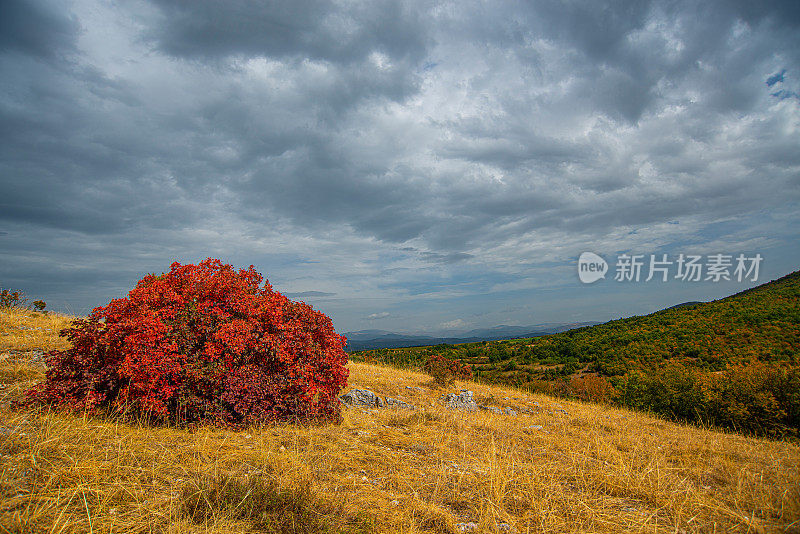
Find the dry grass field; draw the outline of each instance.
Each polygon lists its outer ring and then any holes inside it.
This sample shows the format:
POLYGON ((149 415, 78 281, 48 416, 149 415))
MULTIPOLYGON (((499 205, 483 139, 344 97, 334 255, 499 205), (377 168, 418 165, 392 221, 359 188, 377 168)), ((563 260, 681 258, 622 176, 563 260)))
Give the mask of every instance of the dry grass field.
POLYGON ((532 532, 773 533, 800 532, 800 447, 795 443, 761 440, 674 424, 642 414, 537 396, 517 390, 460 382, 451 390, 471 389, 479 403, 527 410, 514 416, 488 412, 460 413, 444 409, 436 400, 443 394, 425 375, 380 366, 350 363, 349 387, 368 388, 380 395, 401 398, 417 409, 344 409, 343 424, 303 427, 282 424, 238 432, 208 428, 189 430, 148 426, 77 415, 9 409, 9 401, 44 376, 34 350, 64 347, 57 335, 69 317, 18 312, 0 312, 0 533, 173 533, 460 532, 468 522, 476 525, 473 532, 532 532))

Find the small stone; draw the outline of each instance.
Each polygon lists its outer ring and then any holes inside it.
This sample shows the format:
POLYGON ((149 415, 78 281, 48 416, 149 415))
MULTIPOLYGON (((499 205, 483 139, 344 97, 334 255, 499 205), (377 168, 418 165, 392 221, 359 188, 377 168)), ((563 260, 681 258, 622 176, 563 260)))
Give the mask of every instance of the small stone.
POLYGON ((511 416, 515 416, 517 415, 517 411, 510 407, 506 407, 503 412, 507 415, 511 416))
POLYGON ((471 532, 477 529, 478 527, 477 523, 471 522, 467 522, 469 523, 459 523, 455 525, 456 529, 461 532, 471 532))
POLYGON ((393 506, 397 506, 399 505, 399 501, 397 500, 393 500, 389 503, 393 506))

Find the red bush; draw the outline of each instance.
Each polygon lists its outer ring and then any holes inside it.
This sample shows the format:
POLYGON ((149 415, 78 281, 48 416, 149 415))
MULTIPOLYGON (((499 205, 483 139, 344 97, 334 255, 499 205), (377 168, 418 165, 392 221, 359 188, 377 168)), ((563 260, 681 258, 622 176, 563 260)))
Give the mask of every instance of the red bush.
POLYGON ((107 306, 95 308, 88 319, 77 320, 60 333, 73 343, 69 350, 49 352, 46 381, 27 392, 28 402, 40 402, 78 410, 109 409, 113 412, 146 415, 163 422, 186 423, 205 422, 233 426, 284 420, 335 420, 341 417, 337 395, 347 381, 345 338, 336 334, 329 318, 303 302, 293 302, 271 288, 253 268, 239 270, 212 258, 197 265, 173 263, 169 272, 159 276, 147 275, 125 298, 113 300, 107 306))
POLYGON ((466 365, 462 365, 460 362, 448 359, 440 355, 430 355, 424 366, 424 370, 434 379, 435 383, 443 387, 453 384, 456 379, 463 380, 468 380, 472 378, 472 371, 470 367, 466 365))

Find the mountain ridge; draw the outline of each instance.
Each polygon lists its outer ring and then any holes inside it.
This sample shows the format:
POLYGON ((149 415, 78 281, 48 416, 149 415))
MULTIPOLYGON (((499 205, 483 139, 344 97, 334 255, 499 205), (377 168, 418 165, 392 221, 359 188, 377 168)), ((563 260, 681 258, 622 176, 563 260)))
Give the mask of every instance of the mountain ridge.
POLYGON ((588 322, 560 323, 545 323, 536 325, 522 326, 500 325, 482 329, 474 329, 455 335, 449 335, 435 336, 423 334, 404 334, 381 330, 364 330, 353 332, 346 332, 342 334, 348 339, 347 352, 375 349, 404 348, 432 345, 449 344, 447 345, 475 342, 525 338, 546 335, 598 324, 600 322, 590 321, 588 322))

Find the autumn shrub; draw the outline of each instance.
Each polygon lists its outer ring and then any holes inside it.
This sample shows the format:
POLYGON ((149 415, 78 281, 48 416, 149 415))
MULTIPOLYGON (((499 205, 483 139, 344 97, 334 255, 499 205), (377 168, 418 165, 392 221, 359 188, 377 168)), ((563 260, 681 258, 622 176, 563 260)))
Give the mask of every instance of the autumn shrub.
POLYGON ((21 291, 15 291, 7 289, 2 289, 0 292, 0 308, 7 308, 11 309, 16 308, 22 308, 27 306, 27 299, 25 299, 21 291))
POLYGON ((301 420, 336 420, 341 416, 337 394, 347 382, 345 338, 336 334, 329 318, 305 303, 292 301, 272 288, 253 267, 239 270, 212 258, 197 265, 173 263, 169 273, 145 276, 125 298, 113 300, 107 306, 95 308, 88 318, 76 320, 60 334, 71 342, 71 349, 49 352, 46 380, 27 393, 27 403, 44 403, 76 410, 103 411, 149 417, 156 421, 180 424, 206 422, 227 426, 239 426, 272 421, 301 420))
POLYGON ((31 302, 25 297, 22 291, 16 290, 2 289, 0 292, 0 309, 31 309, 35 311, 44 311, 46 304, 43 300, 36 300, 31 302))
POLYGON ((719 426, 723 426, 758 434, 772 435, 797 434, 800 429, 800 369, 795 367, 772 365, 755 360, 745 364, 729 365, 723 372, 709 375, 703 386, 705 396, 707 400, 707 415, 710 421, 719 426))
POLYGON ((593 374, 583 375, 573 377, 569 383, 569 390, 572 396, 585 401, 600 403, 605 403, 610 399, 613 391, 613 387, 607 379, 601 376, 593 374))
POLYGON ((468 365, 464 365, 457 361, 448 359, 438 354, 429 355, 424 367, 425 372, 431 376, 436 384, 440 386, 445 387, 453 384, 456 379, 463 380, 468 380, 472 378, 472 370, 468 365))
POLYGON ((770 364, 755 360, 727 366, 724 371, 710 372, 678 363, 673 363, 644 372, 634 370, 615 382, 614 398, 618 404, 631 408, 654 412, 676 420, 700 423, 723 428, 728 428, 752 434, 772 436, 798 435, 800 428, 800 367, 770 364))

